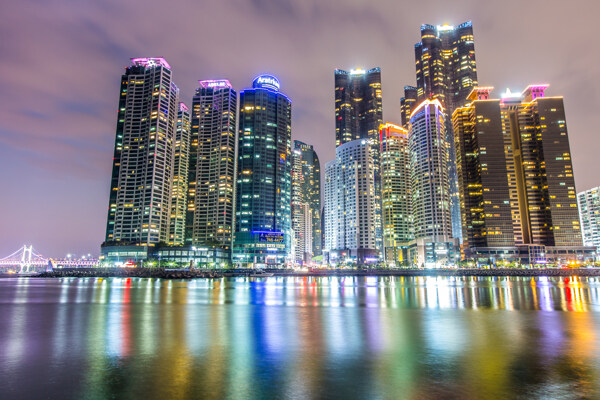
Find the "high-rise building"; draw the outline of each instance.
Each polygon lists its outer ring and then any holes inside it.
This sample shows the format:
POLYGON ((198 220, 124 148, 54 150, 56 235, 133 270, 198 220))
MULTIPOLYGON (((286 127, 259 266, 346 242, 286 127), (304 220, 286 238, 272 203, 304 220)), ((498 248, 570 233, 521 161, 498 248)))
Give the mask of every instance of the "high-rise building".
POLYGON ((324 198, 325 206, 325 242, 324 249, 331 264, 338 264, 350 259, 359 264, 367 264, 377 261, 380 252, 376 246, 376 217, 374 151, 372 143, 366 139, 360 139, 346 143, 336 148, 336 159, 326 163, 325 194, 324 198))
POLYGON ((169 242, 169 236, 171 201, 179 90, 173 82, 171 68, 164 58, 134 58, 131 66, 127 67, 121 79, 117 124, 105 245, 126 244, 145 246, 153 246, 161 242, 169 242))
POLYGON ((564 106, 562 97, 545 97, 544 93, 548 85, 530 85, 519 97, 504 96, 501 105, 504 132, 508 134, 511 140, 511 148, 507 156, 513 158, 514 178, 510 180, 511 189, 518 201, 520 224, 516 227, 523 242, 548 246, 581 246, 582 243, 570 148, 568 139, 564 106))
POLYGON ((302 171, 302 163, 301 154, 299 150, 294 149, 292 153, 292 170, 291 207, 292 227, 294 235, 292 244, 294 259, 294 263, 300 265, 312 261, 312 215, 309 209, 309 203, 307 202, 303 192, 304 186, 304 177, 302 171))
POLYGON ((410 177, 411 205, 414 224, 414 236, 416 240, 416 251, 413 260, 418 265, 441 265, 452 262, 453 245, 450 209, 450 191, 448 163, 448 157, 449 145, 446 140, 446 127, 444 110, 439 100, 425 100, 413 110, 409 123, 410 177))
POLYGON ((383 232, 383 257, 389 263, 401 264, 410 262, 407 251, 411 240, 413 240, 410 186, 410 159, 408 131, 402 127, 391 123, 385 123, 380 126, 380 134, 381 152, 380 156, 381 168, 383 232))
POLYGON ((335 110, 336 132, 336 148, 353 140, 363 139, 368 140, 374 148, 372 152, 375 182, 374 194, 375 214, 374 219, 376 239, 376 248, 381 252, 383 245, 383 234, 381 212, 381 188, 379 152, 379 126, 383 123, 382 104, 381 69, 377 67, 366 71, 362 69, 353 69, 349 72, 339 69, 335 69, 335 110))
POLYGON ((237 108, 237 95, 228 80, 201 80, 193 98, 191 121, 191 136, 186 223, 186 241, 187 245, 217 247, 230 254, 233 236, 235 208, 235 179, 237 136, 236 128, 237 108))
POLYGON ((172 188, 169 245, 176 246, 184 245, 188 182, 189 152, 190 144, 190 116, 189 109, 183 102, 179 102, 176 130, 172 188))
POLYGON ((563 103, 560 97, 544 97, 544 92, 548 85, 531 85, 520 95, 505 94, 501 100, 489 98, 490 87, 475 87, 469 97, 471 102, 456 109, 453 115, 463 228, 463 258, 494 264, 500 261, 516 261, 527 264, 542 264, 548 261, 562 262, 568 259, 589 257, 595 250, 582 246, 577 203, 563 103))
POLYGON ((450 25, 436 26, 425 24, 421 26, 421 41, 415 45, 415 56, 417 79, 418 102, 427 99, 438 99, 443 106, 449 111, 464 104, 473 87, 477 85, 477 74, 472 23, 468 21, 455 27, 450 25))
POLYGON ((292 145, 291 140, 291 100, 279 91, 280 85, 278 79, 270 75, 260 75, 254 79, 252 89, 246 89, 240 93, 236 209, 234 252, 234 262, 243 265, 280 265, 292 259, 291 190, 292 145))
POLYGON ((509 247, 515 245, 510 199, 507 160, 505 156, 506 139, 502 132, 502 120, 499 100, 488 98, 492 87, 479 87, 473 89, 469 98, 471 102, 455 110, 453 116, 456 155, 462 223, 463 244, 466 249, 486 247, 509 247))
POLYGON ((320 256, 322 251, 321 234, 320 166, 318 157, 312 146, 295 139, 293 148, 292 159, 292 225, 294 233, 295 262, 310 262, 313 256, 320 256))
POLYGON ((403 128, 408 129, 409 122, 411 113, 416 104, 418 97, 418 91, 416 87, 412 86, 404 86, 404 97, 402 97, 400 101, 401 111, 401 120, 403 128))
MULTIPOLYGON (((427 99, 431 100, 435 99, 439 100, 446 113, 446 141, 450 144, 448 165, 449 173, 453 237, 461 238, 460 204, 459 205, 452 123, 452 115, 455 108, 461 106, 467 102, 467 96, 477 84, 477 74, 472 23, 468 21, 455 27, 450 25, 436 26, 425 24, 421 26, 421 41, 415 45, 415 51, 417 100, 413 107, 427 99)), ((411 98, 405 92, 405 99, 411 98)))
POLYGON ((600 187, 597 187, 578 193, 578 203, 583 241, 585 246, 591 246, 600 247, 600 187))
POLYGON ((336 147, 353 140, 360 139, 371 139, 378 140, 379 125, 383 122, 382 106, 381 69, 377 67, 366 71, 362 69, 353 69, 349 72, 339 69, 335 69, 335 109, 336 131, 336 147))

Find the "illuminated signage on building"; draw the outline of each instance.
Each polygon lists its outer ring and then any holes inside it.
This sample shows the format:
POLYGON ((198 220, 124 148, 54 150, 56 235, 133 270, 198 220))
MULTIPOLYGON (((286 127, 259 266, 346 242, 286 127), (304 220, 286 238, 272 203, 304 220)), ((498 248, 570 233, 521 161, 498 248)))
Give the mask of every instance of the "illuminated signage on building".
POLYGON ((230 88, 232 87, 229 81, 227 80, 202 80, 204 81, 199 81, 200 86, 204 88, 230 88))
POLYGON ((253 233, 254 235, 258 235, 258 242, 273 243, 283 243, 284 241, 284 234, 279 232, 256 231, 255 231, 253 233))
POLYGON ((253 84, 253 88, 263 88, 278 91, 280 87, 280 83, 278 79, 271 75, 260 75, 254 79, 253 84))

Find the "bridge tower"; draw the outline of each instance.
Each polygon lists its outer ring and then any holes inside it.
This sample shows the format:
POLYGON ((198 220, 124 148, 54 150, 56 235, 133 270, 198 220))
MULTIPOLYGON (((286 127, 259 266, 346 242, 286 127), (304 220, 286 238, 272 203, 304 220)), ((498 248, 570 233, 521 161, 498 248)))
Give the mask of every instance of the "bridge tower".
POLYGON ((32 267, 31 262, 33 246, 31 244, 30 246, 24 245, 22 249, 23 249, 21 260, 21 264, 20 273, 27 272, 31 272, 28 270, 32 267))

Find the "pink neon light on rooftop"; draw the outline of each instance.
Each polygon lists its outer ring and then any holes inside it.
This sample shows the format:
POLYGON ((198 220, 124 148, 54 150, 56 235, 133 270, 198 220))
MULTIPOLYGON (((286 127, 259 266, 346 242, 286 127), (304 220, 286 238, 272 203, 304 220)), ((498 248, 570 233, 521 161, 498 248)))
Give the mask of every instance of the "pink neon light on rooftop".
POLYGON ((474 87, 467 97, 467 99, 472 100, 488 100, 490 95, 490 92, 495 88, 492 86, 483 86, 479 87, 474 87))
POLYGON ((189 111, 188 105, 187 107, 185 104, 186 103, 181 102, 179 104, 179 111, 189 111))
POLYGON ((158 65, 162 66, 166 68, 171 69, 170 65, 167 62, 164 58, 158 57, 160 58, 132 58, 131 60, 134 64, 143 66, 150 67, 158 65))
POLYGON ((544 97, 544 92, 549 86, 549 84, 532 84, 534 85, 529 85, 522 93, 523 98, 527 98, 531 97, 531 101, 539 97, 544 97))
POLYGON ((201 80, 199 81, 198 81, 201 87, 206 88, 223 88, 227 87, 228 88, 233 88, 228 80, 201 80))

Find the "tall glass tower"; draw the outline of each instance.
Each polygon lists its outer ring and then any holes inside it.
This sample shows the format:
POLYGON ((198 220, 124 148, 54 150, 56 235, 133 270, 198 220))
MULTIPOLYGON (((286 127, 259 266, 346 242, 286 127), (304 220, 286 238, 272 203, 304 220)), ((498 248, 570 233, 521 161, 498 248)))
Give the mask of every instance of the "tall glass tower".
POLYGON ((173 82, 171 68, 164 58, 135 58, 122 76, 119 98, 118 114, 106 232, 105 245, 126 244, 148 246, 153 246, 161 242, 167 243, 169 239, 171 201, 179 91, 173 82))
POLYGON ((416 102, 411 102, 415 94, 412 90, 405 91, 403 114, 406 115, 405 106, 415 107, 423 101, 437 99, 445 110, 446 116, 446 141, 450 146, 448 163, 451 203, 452 225, 452 233, 455 238, 462 238, 461 226, 453 132, 452 117, 454 110, 467 102, 467 97, 471 91, 477 84, 477 74, 472 23, 468 21, 455 27, 448 25, 437 26, 425 24, 421 26, 421 41, 414 46, 416 71, 416 102))
POLYGON ((520 94, 505 93, 500 100, 489 98, 491 87, 475 87, 469 97, 470 103, 456 109, 453 116, 463 227, 463 258, 492 263, 509 259, 525 263, 544 263, 547 259, 562 260, 583 257, 591 249, 583 247, 565 114, 562 97, 545 97, 546 84, 529 86, 520 94))
POLYGON ((510 140, 508 156, 512 165, 513 177, 509 180, 511 196, 517 199, 518 209, 512 214, 518 214, 520 218, 514 218, 515 224, 514 230, 525 244, 538 244, 548 246, 582 246, 582 240, 571 157, 564 106, 562 97, 545 97, 545 91, 549 85, 529 85, 518 97, 505 96, 500 103, 504 133, 508 133, 510 140))
POLYGON ((320 195, 321 189, 320 166, 319 159, 312 145, 295 140, 293 144, 292 199, 292 224, 296 241, 295 245, 296 261, 309 261, 314 256, 320 256, 322 252, 321 213, 321 202, 320 195))
POLYGON ((502 122, 500 106, 500 100, 488 98, 492 87, 479 87, 474 89, 469 97, 470 103, 456 109, 453 116, 460 203, 461 209, 464 252, 468 253, 470 248, 485 247, 507 247, 515 245, 515 240, 510 201, 508 163, 505 156, 506 138, 502 131, 502 122))
POLYGON ((381 75, 381 69, 377 67, 366 71, 362 69, 353 69, 349 72, 339 69, 335 69, 335 103, 336 137, 336 147, 353 140, 360 139, 371 139, 378 140, 379 126, 383 121, 382 106, 381 75))
POLYGON ((383 246, 383 234, 381 210, 381 190, 379 134, 379 127, 383 123, 382 104, 381 69, 377 67, 366 71, 362 69, 353 69, 348 72, 337 68, 334 73, 335 81, 335 111, 336 133, 336 147, 358 139, 367 140, 373 148, 372 152, 374 173, 374 189, 373 194, 369 201, 373 202, 374 217, 373 221, 375 232, 376 249, 381 253, 383 246))
POLYGON ((193 98, 192 109, 188 199, 186 221, 186 244, 198 245, 222 248, 230 256, 234 222, 234 201, 237 136, 236 129, 237 107, 237 95, 228 80, 201 80, 193 98))
POLYGON ((252 88, 240 92, 239 123, 235 236, 233 262, 245 266, 281 265, 291 260, 292 240, 293 235, 291 221, 291 171, 292 167, 291 118, 291 100, 279 90, 280 84, 276 77, 269 75, 260 75, 254 79, 252 88))

